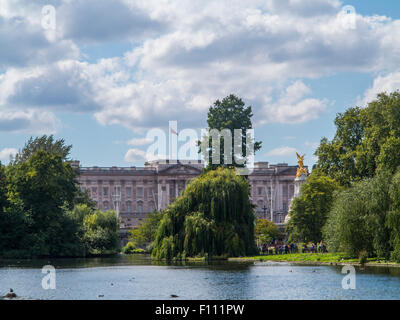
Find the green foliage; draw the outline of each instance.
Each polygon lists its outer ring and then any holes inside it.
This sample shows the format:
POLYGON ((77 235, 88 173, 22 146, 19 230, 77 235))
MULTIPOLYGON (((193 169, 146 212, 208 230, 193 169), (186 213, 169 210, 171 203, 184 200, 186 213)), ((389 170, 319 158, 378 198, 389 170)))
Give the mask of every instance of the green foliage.
MULTIPOLYGON (((77 187, 75 181, 76 173, 68 163, 62 161, 62 157, 40 150, 25 162, 17 163, 7 168, 9 171, 8 175, 9 181, 9 196, 10 200, 21 199, 27 210, 32 210, 34 214, 38 214, 42 217, 42 213, 56 214, 65 203, 72 204, 77 187)), ((44 221, 36 221, 40 223, 44 221)))
POLYGON ((103 254, 108 254, 117 253, 119 250, 118 236, 119 224, 118 218, 115 212, 110 210, 105 212, 97 210, 84 217, 84 229, 85 231, 83 239, 87 249, 87 253, 94 255, 103 254))
POLYGON ((393 176, 392 183, 390 188, 389 193, 392 203, 390 210, 387 217, 386 226, 391 229, 390 238, 390 243, 394 250, 391 253, 391 259, 397 262, 400 262, 400 170, 393 176))
POLYGON ((303 240, 306 242, 312 242, 316 243, 322 241, 322 229, 326 221, 328 213, 331 208, 335 193, 339 186, 337 182, 317 170, 314 170, 305 183, 301 187, 301 192, 299 197, 295 198, 289 213, 290 219, 286 230, 289 236, 289 241, 298 241, 303 240))
POLYGON ((253 146, 255 152, 261 148, 261 142, 252 143, 251 145, 246 143, 246 129, 252 129, 252 124, 251 119, 253 115, 251 106, 245 107, 245 104, 242 99, 232 94, 221 100, 215 101, 214 105, 209 108, 208 115, 208 128, 221 131, 225 129, 229 130, 232 138, 232 154, 227 156, 224 152, 224 138, 220 137, 220 164, 213 164, 212 161, 213 154, 215 154, 217 150, 212 147, 211 137, 207 136, 202 137, 202 144, 208 147, 203 149, 208 151, 203 155, 209 160, 207 169, 215 169, 220 166, 229 167, 243 167, 245 164, 236 163, 234 155, 235 148, 234 141, 234 129, 242 129, 242 140, 238 146, 242 151, 241 155, 242 157, 246 156, 246 149, 248 157, 252 154, 251 150, 253 146), (232 164, 227 164, 227 159, 231 157, 232 164))
POLYGON ((155 238, 158 227, 163 214, 162 212, 156 211, 147 216, 146 220, 141 224, 137 228, 130 231, 130 238, 129 236, 130 242, 136 248, 143 248, 147 246, 150 252, 152 245, 155 238))
POLYGON ((360 252, 359 255, 359 263, 363 265, 364 264, 367 262, 368 256, 368 252, 364 250, 360 252))
POLYGON ((258 238, 261 243, 268 243, 272 241, 273 239, 277 239, 280 235, 280 232, 277 226, 273 222, 266 219, 257 219, 256 222, 255 230, 255 234, 256 238, 258 238))
POLYGON ((127 254, 134 254, 141 253, 139 254, 146 253, 146 251, 144 249, 140 248, 136 248, 135 244, 131 242, 128 242, 127 245, 122 248, 122 253, 127 254))
POLYGON ((6 175, 5 166, 2 165, 0 161, 0 213, 7 205, 8 207, 7 192, 7 186, 6 175))
POLYGON ((400 165, 400 159, 398 156, 400 148, 400 93, 397 91, 390 94, 383 93, 379 94, 376 100, 370 103, 367 108, 363 109, 357 108, 350 108, 344 113, 337 116, 335 122, 337 129, 336 134, 332 141, 323 138, 315 154, 319 158, 316 167, 326 174, 340 182, 340 184, 348 186, 353 182, 366 178, 372 177, 379 171, 387 171, 394 173, 400 165))
POLYGON ((23 212, 29 216, 29 225, 27 226, 32 237, 31 251, 32 255, 42 256, 47 255, 66 255, 75 254, 71 248, 66 244, 69 242, 76 243, 73 235, 76 228, 65 212, 64 206, 71 207, 73 202, 73 197, 76 191, 75 179, 76 175, 74 171, 68 163, 62 161, 61 157, 55 154, 51 154, 46 151, 39 150, 24 162, 17 162, 7 167, 8 198, 12 207, 18 207, 23 212))
POLYGON ((40 150, 54 155, 58 155, 63 161, 66 161, 72 147, 72 145, 65 145, 64 139, 55 140, 53 135, 48 136, 44 134, 43 136, 34 138, 32 136, 25 145, 23 149, 16 155, 15 160, 16 163, 28 161, 30 158, 40 150))
POLYGON ((254 237, 254 218, 253 207, 249 199, 249 185, 247 180, 230 169, 219 169, 207 172, 192 180, 181 197, 177 199, 174 203, 167 207, 158 227, 152 254, 156 259, 184 259, 188 257, 207 257, 228 255, 235 256, 250 254, 256 252, 254 237))
POLYGON ((36 139, 30 139, 16 159, 5 168, 0 163, 0 257, 73 256, 82 256, 93 253, 115 252, 119 244, 116 244, 118 225, 117 217, 112 218, 110 213, 93 212, 94 203, 76 187, 76 179, 77 173, 66 160, 71 147, 64 145, 64 140, 54 141, 53 137, 44 136, 36 139))
POLYGON ((389 190, 391 183, 391 175, 386 172, 382 172, 375 177, 363 180, 352 185, 352 187, 342 191, 335 200, 332 209, 329 214, 327 222, 324 228, 324 237, 328 244, 329 249, 335 251, 342 251, 357 258, 363 250, 370 256, 388 257, 391 249, 389 242, 391 232, 387 225, 387 215, 391 205, 389 190))
POLYGON ((318 158, 315 168, 326 174, 343 185, 349 185, 351 181, 359 179, 360 175, 356 167, 356 149, 363 137, 364 131, 364 125, 361 119, 361 109, 357 107, 353 108, 349 108, 345 113, 339 113, 334 122, 337 129, 335 136, 332 141, 328 141, 326 138, 322 138, 319 146, 315 153, 318 158))

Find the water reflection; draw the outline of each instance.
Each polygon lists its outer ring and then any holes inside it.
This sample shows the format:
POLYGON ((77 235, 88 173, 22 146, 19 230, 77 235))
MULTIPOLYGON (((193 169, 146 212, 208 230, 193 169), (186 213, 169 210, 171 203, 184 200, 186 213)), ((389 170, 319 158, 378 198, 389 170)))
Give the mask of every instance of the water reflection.
POLYGON ((216 261, 210 263, 200 262, 167 263, 153 261, 146 255, 121 255, 105 258, 69 259, 0 260, 0 295, 5 294, 12 287, 22 298, 47 299, 170 299, 171 295, 177 295, 179 299, 351 299, 399 299, 400 279, 400 268, 376 267, 356 268, 357 282, 357 290, 342 290, 341 283, 344 276, 341 272, 342 266, 303 266, 284 263, 251 262, 247 263, 216 261), (43 290, 41 286, 42 275, 41 268, 46 264, 54 265, 57 270, 57 290, 43 290))

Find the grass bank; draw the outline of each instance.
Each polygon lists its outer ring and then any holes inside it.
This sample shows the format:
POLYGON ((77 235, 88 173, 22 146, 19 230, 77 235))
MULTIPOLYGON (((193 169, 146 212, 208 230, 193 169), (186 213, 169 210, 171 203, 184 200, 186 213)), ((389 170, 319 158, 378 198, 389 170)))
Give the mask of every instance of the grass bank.
MULTIPOLYGON (((348 257, 344 254, 338 253, 295 253, 291 254, 272 255, 256 256, 248 257, 230 258, 227 260, 232 261, 243 261, 250 262, 254 261, 277 262, 286 262, 304 264, 315 264, 332 265, 351 264, 358 265, 360 264, 358 259, 348 257)), ((380 260, 377 258, 368 258, 365 266, 391 266, 400 267, 400 264, 395 262, 380 260)))

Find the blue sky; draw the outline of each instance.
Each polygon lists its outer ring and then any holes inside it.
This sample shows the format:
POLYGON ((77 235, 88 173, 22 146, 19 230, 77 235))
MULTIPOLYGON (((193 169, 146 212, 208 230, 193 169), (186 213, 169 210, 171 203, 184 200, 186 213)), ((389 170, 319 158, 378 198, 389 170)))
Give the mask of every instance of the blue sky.
POLYGON ((73 146, 71 157, 80 160, 83 166, 142 166, 149 143, 145 138, 150 129, 163 128, 167 133, 168 121, 178 120, 178 131, 187 128, 205 128, 208 107, 216 100, 234 92, 253 108, 256 139, 264 143, 255 157, 259 161, 296 163, 295 151, 306 154, 305 163, 311 166, 316 160, 313 154, 321 137, 332 138, 335 131, 333 123, 336 114, 351 106, 366 106, 380 91, 396 91, 400 85, 400 2, 393 0, 356 0, 352 1, 326 0, 253 0, 250 4, 242 1, 175 0, 160 4, 157 0, 141 1, 128 0, 108 1, 103 0, 43 1, 3 0, 0 4, 0 158, 3 163, 20 148, 29 137, 44 134, 54 134, 73 146), (49 4, 54 7, 56 15, 55 29, 43 26, 42 7, 49 4), (342 12, 345 5, 353 6, 356 13, 351 19, 342 12))

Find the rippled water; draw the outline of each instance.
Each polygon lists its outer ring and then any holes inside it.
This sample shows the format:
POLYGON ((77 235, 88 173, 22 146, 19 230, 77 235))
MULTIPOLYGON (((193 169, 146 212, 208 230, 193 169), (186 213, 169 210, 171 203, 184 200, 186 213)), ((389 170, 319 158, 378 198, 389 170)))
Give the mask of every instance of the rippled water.
POLYGON ((0 295, 4 295, 12 287, 20 298, 29 299, 170 299, 171 294, 178 295, 178 299, 349 299, 400 299, 400 268, 368 267, 363 270, 356 268, 356 290, 343 290, 341 283, 344 276, 341 272, 342 266, 303 266, 284 263, 250 263, 222 262, 210 264, 165 265, 152 263, 148 257, 139 255, 108 258, 0 261, 0 295), (56 266, 56 290, 44 290, 41 285, 42 280, 45 275, 41 273, 41 267, 48 264, 56 266))

